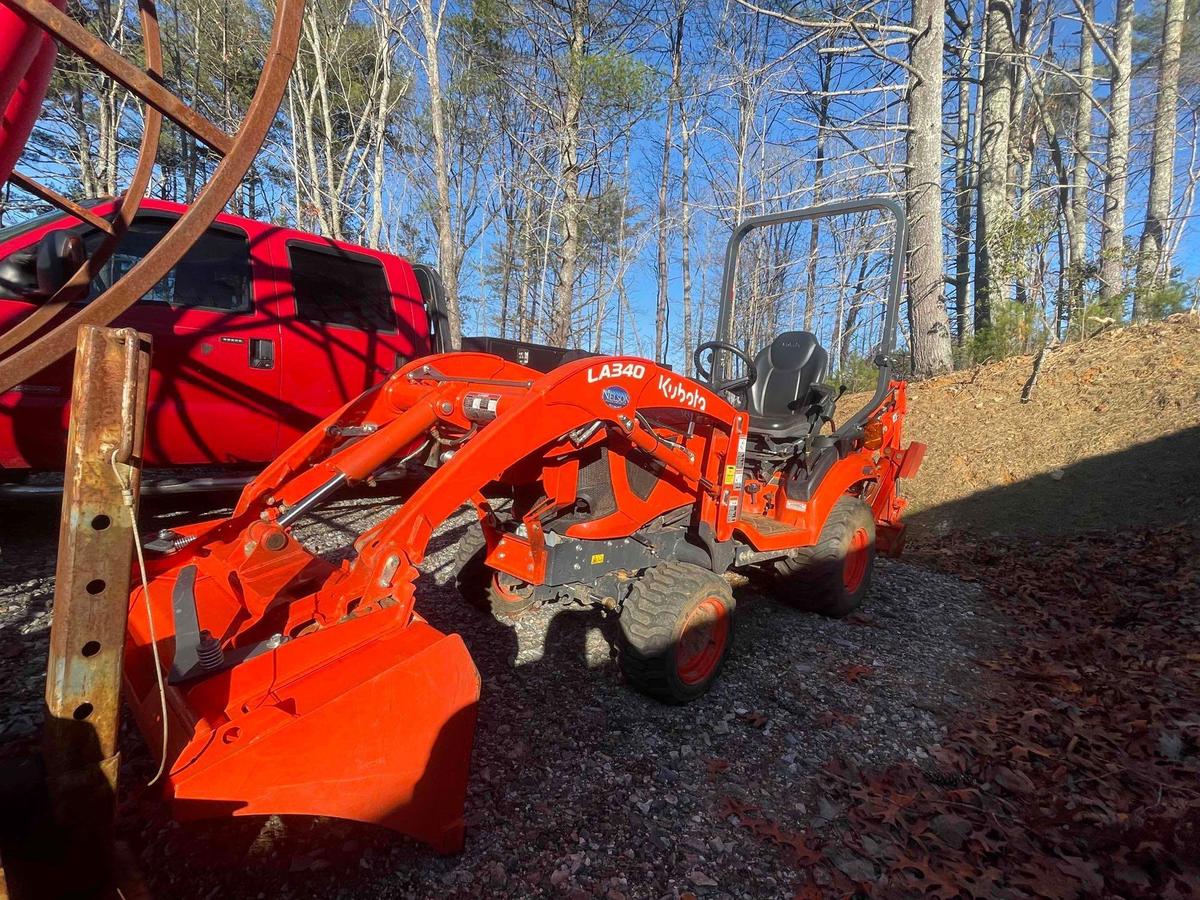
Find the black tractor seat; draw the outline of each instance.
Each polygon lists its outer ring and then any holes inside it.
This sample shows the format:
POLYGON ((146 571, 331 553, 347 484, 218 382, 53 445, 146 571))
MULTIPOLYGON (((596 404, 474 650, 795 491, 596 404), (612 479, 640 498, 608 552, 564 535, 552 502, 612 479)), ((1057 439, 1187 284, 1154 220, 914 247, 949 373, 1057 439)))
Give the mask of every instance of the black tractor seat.
POLYGON ((789 331, 780 334, 756 356, 754 363, 758 377, 747 393, 746 410, 750 416, 749 429, 752 434, 760 434, 778 441, 794 440, 819 432, 823 418, 832 418, 835 390, 821 382, 826 378, 829 356, 813 333, 802 331, 789 331))

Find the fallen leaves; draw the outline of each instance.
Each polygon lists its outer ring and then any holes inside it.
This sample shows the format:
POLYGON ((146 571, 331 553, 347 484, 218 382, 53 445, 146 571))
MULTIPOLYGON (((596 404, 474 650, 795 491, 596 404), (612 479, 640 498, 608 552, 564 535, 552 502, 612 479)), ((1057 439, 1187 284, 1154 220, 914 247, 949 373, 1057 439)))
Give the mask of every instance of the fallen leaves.
POLYGON ((859 724, 860 718, 856 715, 835 710, 824 710, 817 718, 818 724, 827 728, 839 725, 852 728, 859 724))
POLYGON ((782 828, 753 804, 749 804, 732 797, 724 797, 719 812, 722 817, 734 820, 739 826, 747 829, 759 839, 772 842, 784 849, 793 865, 799 868, 811 867, 821 861, 820 840, 810 831, 792 832, 782 828))
POLYGON ((844 680, 850 683, 856 683, 862 678, 871 676, 875 674, 875 670, 872 666, 863 664, 853 664, 842 669, 840 673, 844 680))
POLYGON ((769 722, 769 717, 763 713, 758 711, 749 711, 738 715, 739 720, 755 728, 763 729, 769 722))
MULTIPOLYGON (((1200 897, 1200 653, 1200 537, 1184 527, 1047 542, 956 546, 939 557, 940 566, 980 581, 1012 623, 1014 642, 996 658, 980 661, 987 695, 976 710, 953 723, 926 768, 907 762, 879 771, 859 770, 837 758, 824 765, 817 813, 802 832, 787 830, 754 805, 726 797, 720 813, 761 839, 777 846, 799 874, 794 896, 863 895, 979 898, 1026 895, 1061 897, 1200 897)), ((828 709, 814 717, 822 728, 856 722, 850 714, 828 709)), ((874 675, 873 667, 857 663, 839 673, 849 684, 874 675)))
POLYGON ((707 771, 709 776, 715 776, 725 772, 729 769, 730 765, 726 759, 718 757, 711 757, 707 763, 707 771))
POLYGON ((948 847, 953 850, 960 850, 968 837, 974 830, 972 824, 966 819, 958 815, 947 813, 943 813, 930 820, 929 829, 948 847))
POLYGON ((999 766, 993 774, 992 781, 1014 794, 1031 794, 1035 789, 1035 785, 1029 777, 1006 766, 999 766))

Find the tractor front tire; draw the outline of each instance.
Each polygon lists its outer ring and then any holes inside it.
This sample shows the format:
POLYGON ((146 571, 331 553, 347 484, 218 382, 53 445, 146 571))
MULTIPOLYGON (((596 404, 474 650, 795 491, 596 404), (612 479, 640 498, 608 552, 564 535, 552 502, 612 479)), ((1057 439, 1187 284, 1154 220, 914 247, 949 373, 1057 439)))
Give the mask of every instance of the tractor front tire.
POLYGON ((815 545, 794 551, 792 555, 775 563, 774 593, 781 602, 799 609, 832 617, 844 617, 858 609, 869 591, 876 553, 875 524, 870 507, 857 497, 843 496, 830 512, 815 545))
POLYGON ((622 670, 628 682, 636 689, 664 703, 681 705, 697 698, 708 690, 724 663, 733 639, 734 600, 728 583, 720 576, 706 569, 686 563, 669 562, 647 570, 635 583, 623 605, 620 617, 619 657, 622 670))
POLYGON ((538 603, 533 590, 523 591, 516 586, 508 587, 505 583, 507 578, 489 567, 485 561, 487 549, 481 525, 473 522, 458 543, 455 560, 456 573, 455 582, 460 593, 469 604, 481 610, 489 611, 498 619, 516 619, 538 603))

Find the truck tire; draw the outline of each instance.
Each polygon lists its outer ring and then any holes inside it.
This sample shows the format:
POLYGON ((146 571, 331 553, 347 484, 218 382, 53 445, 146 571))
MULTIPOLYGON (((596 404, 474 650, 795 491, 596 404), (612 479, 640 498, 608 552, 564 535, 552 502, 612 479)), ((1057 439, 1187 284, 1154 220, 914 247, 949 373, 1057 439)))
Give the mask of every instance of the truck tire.
POLYGON ((480 525, 476 522, 471 524, 457 546, 455 560, 456 573, 455 582, 460 593, 469 604, 481 610, 489 611, 499 619, 515 619, 535 606, 537 600, 531 587, 527 593, 515 587, 507 587, 504 582, 505 577, 485 564, 486 542, 480 525))
POLYGON ((843 496, 830 512, 815 545, 797 550, 790 556, 775 563, 774 594, 784 603, 796 608, 832 617, 846 616, 858 609, 869 591, 876 553, 874 520, 870 507, 857 497, 843 496))
POLYGON ((681 704, 694 700, 707 691, 722 667, 732 643, 734 602, 729 585, 723 578, 704 568, 686 563, 669 562, 647 570, 636 582, 623 605, 620 618, 619 656, 622 670, 629 683, 638 690, 664 703, 681 704))

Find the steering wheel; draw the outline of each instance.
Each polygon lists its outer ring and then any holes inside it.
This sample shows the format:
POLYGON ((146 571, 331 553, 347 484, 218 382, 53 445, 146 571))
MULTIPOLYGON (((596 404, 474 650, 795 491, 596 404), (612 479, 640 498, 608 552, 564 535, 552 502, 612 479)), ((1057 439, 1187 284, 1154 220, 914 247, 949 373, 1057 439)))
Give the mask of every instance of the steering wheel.
POLYGON ((752 358, 738 347, 728 342, 715 340, 703 343, 696 348, 693 355, 693 362, 696 370, 701 379, 709 384, 710 389, 717 394, 729 392, 746 392, 757 380, 758 374, 752 358), (718 383, 713 383, 713 368, 706 367, 702 361, 702 356, 707 350, 713 353, 712 359, 714 364, 718 350, 727 352, 744 362, 746 372, 741 376, 718 383))

